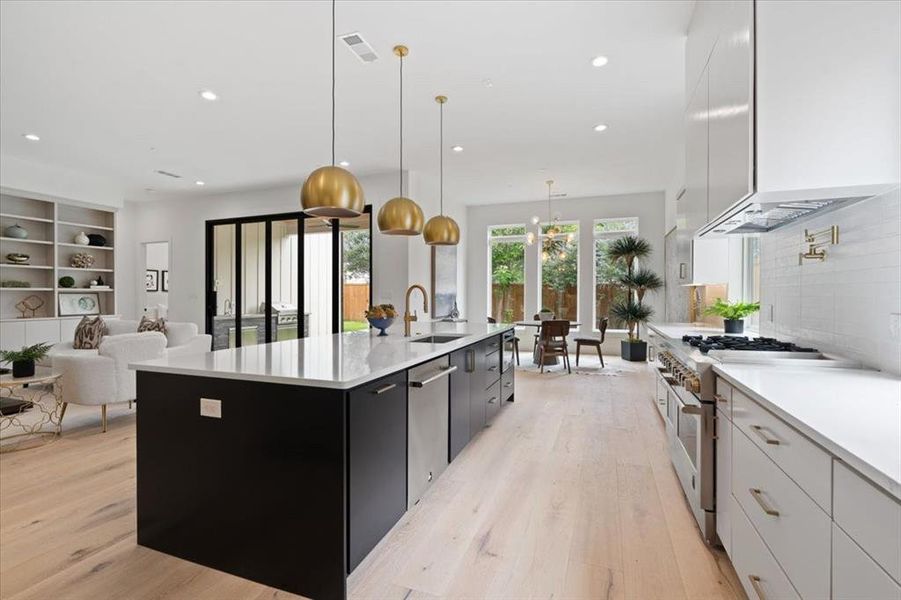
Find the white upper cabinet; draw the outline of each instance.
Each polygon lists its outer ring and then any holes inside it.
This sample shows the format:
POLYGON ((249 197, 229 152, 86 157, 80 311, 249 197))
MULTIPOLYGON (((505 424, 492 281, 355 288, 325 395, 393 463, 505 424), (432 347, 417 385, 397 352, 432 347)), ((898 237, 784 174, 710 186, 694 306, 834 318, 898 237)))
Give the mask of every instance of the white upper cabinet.
POLYGON ((757 119, 757 190, 770 191, 824 188, 898 182, 901 178, 901 116, 901 62, 898 55, 901 44, 901 2, 862 0, 811 3, 805 0, 760 0, 756 3, 757 119))
POLYGON ((710 56, 707 69, 709 74, 708 111, 709 140, 708 145, 708 203, 705 223, 713 219, 753 191, 753 121, 752 117, 753 57, 751 42, 753 38, 753 4, 749 1, 735 1, 719 4, 720 34, 710 56))

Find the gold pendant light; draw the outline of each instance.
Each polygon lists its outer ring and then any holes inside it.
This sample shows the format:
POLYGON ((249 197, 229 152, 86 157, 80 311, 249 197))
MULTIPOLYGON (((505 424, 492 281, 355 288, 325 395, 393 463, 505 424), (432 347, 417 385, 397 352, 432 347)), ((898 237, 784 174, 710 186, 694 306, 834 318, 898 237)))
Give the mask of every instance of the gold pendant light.
POLYGON ((427 245, 458 245, 460 236, 460 228, 454 219, 443 215, 443 151, 444 147, 443 138, 443 108, 447 100, 446 96, 440 95, 435 98, 440 107, 440 131, 439 135, 440 145, 440 183, 439 188, 440 214, 428 220, 423 231, 424 240, 427 245))
MULTIPOLYGON (((559 254, 559 258, 565 259, 566 255, 565 247, 554 239, 561 232, 557 218, 552 217, 551 200, 551 190, 554 180, 546 180, 546 184, 548 188, 548 225, 544 234, 545 238, 542 245, 542 261, 546 262, 552 254, 559 254)), ((572 241, 572 236, 567 236, 567 241, 572 241)))
POLYGON ((332 0, 332 34, 331 123, 332 127, 331 148, 331 165, 318 168, 308 176, 301 189, 300 199, 302 210, 309 215, 324 218, 341 218, 356 217, 363 213, 365 202, 363 190, 356 178, 349 171, 335 165, 335 0, 332 0))
POLYGON ((423 212, 416 202, 409 198, 403 196, 403 58, 409 54, 408 47, 401 45, 396 45, 393 50, 400 60, 400 127, 399 196, 389 200, 380 208, 377 218, 378 227, 381 233, 388 235, 414 236, 422 233, 424 218, 423 212))

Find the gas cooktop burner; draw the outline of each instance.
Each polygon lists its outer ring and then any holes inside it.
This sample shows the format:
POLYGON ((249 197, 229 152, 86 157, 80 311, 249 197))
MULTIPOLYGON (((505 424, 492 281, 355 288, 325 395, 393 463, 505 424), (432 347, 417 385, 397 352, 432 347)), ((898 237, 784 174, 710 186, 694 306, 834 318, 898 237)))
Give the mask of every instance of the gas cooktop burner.
POLYGON ((744 336, 709 336, 705 338, 701 336, 684 335, 682 341, 697 348, 705 355, 711 350, 754 351, 787 352, 819 352, 813 348, 801 347, 789 342, 782 342, 773 338, 761 337, 751 338, 744 336))

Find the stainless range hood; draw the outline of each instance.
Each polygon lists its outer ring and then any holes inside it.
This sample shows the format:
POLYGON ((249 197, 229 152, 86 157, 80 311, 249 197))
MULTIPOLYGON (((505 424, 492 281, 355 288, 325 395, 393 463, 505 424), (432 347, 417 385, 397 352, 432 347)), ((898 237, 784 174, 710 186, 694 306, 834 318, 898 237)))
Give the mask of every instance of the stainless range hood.
POLYGON ((877 184, 857 186, 803 190, 757 192, 738 202, 698 231, 700 237, 715 237, 728 235, 765 233, 786 225, 794 224, 839 208, 880 195, 898 187, 898 184, 877 184))

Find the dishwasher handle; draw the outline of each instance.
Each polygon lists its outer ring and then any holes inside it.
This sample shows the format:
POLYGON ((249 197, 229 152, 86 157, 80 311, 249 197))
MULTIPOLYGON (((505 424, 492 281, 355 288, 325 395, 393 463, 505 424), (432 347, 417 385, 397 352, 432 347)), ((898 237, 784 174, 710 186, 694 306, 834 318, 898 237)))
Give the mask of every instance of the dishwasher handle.
POLYGON ((438 373, 419 381, 412 381, 408 384, 412 387, 420 388, 454 372, 459 368, 455 365, 441 369, 438 373))

